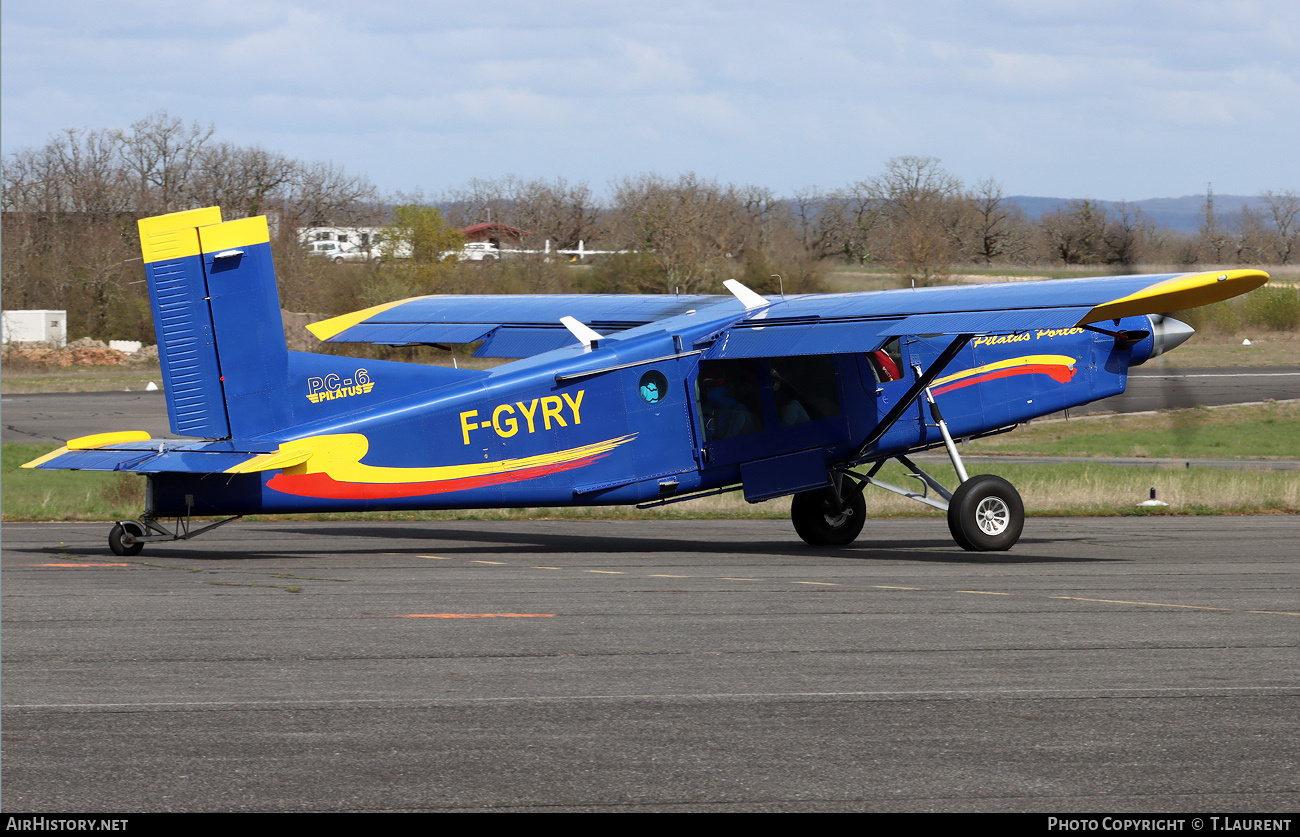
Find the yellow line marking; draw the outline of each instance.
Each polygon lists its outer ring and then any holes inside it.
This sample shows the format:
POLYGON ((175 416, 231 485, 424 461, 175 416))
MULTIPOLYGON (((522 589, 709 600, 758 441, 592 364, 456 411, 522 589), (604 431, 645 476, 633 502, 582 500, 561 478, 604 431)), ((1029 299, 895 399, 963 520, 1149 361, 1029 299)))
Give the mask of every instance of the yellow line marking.
POLYGON ((502 562, 482 560, 472 560, 471 563, 477 563, 493 565, 503 565, 507 562, 502 562))
POLYGON ((790 583, 799 584, 815 585, 824 586, 839 586, 838 584, 832 583, 817 582, 805 581, 795 581, 790 583))
POLYGON ((562 569, 558 567, 540 566, 535 566, 531 568, 537 569, 554 570, 559 570, 562 569))
POLYGON ((626 574, 621 571, 604 571, 592 570, 584 571, 589 573, 608 574, 626 574))
POLYGON ((979 591, 969 590, 958 590, 957 593, 965 593, 987 595, 1011 595, 1013 594, 1002 592, 979 591))
POLYGON ((33 567, 46 567, 69 568, 92 567, 129 567, 134 565, 127 563, 45 563, 41 564, 28 564, 24 566, 33 567))
MULTIPOLYGON (((439 560, 452 560, 448 557, 439 556, 427 555, 419 555, 418 557, 439 560)), ((387 554, 400 554, 398 553, 384 553, 387 554)))
POLYGON ((1124 604, 1148 606, 1170 607, 1186 609, 1197 609, 1215 611, 1300 616, 1297 612, 1257 610, 1241 610, 1229 608, 1162 603, 1120 600, 1109 600, 1079 597, 1061 596, 1053 596, 1053 599, 1085 601, 1091 602, 1124 604))
POLYGON ((905 590, 920 590, 921 588, 894 586, 877 585, 873 586, 877 589, 905 590))

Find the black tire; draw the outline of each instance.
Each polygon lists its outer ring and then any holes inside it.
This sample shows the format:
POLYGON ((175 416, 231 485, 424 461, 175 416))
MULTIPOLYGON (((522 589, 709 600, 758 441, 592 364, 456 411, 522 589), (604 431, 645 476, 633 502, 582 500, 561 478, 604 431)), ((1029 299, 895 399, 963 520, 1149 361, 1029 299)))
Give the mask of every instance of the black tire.
POLYGON ((971 477, 954 492, 948 511, 948 525, 954 541, 966 551, 1003 551, 1011 548, 1019 539, 1023 530, 1024 518, 1023 503, 1016 489, 1007 481, 999 477, 985 474, 971 477))
POLYGON ((837 502, 834 490, 830 488, 796 494, 792 498, 791 517, 796 533, 808 544, 814 546, 845 546, 853 542, 860 534, 865 524, 865 501, 860 490, 846 480, 844 487, 844 503, 837 502))
MULTIPOLYGON (((127 544, 123 542, 123 537, 128 533, 122 524, 118 523, 111 528, 108 540, 111 551, 118 556, 133 556, 138 554, 142 551, 144 544, 139 542, 127 544)), ((136 523, 126 524, 132 528, 130 535, 138 537, 143 535, 143 531, 136 523)))

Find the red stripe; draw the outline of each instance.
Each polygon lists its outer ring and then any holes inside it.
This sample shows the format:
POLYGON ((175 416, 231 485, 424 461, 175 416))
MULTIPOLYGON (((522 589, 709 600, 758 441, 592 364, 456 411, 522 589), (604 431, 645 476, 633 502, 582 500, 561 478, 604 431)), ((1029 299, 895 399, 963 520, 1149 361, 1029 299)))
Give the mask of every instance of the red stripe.
POLYGON ((1032 364, 996 370, 947 385, 933 391, 934 396, 970 385, 1006 377, 1025 374, 1044 374, 1061 383, 1069 383, 1076 371, 1074 367, 1062 364, 1032 364))
POLYGON ((571 462, 539 466, 501 473, 447 480, 409 483, 375 484, 336 481, 327 473, 296 475, 281 473, 268 480, 267 486, 286 494, 316 498, 366 500, 424 496, 466 490, 534 479, 585 466, 608 454, 600 454, 571 462))

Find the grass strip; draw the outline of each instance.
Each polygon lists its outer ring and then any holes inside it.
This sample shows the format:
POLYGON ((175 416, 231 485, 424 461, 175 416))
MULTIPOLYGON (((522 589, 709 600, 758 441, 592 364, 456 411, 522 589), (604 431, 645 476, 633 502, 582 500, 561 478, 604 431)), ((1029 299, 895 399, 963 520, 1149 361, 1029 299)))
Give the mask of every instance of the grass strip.
MULTIPOLYGON (((1300 513, 1300 472, 1200 468, 1182 469, 1150 469, 1087 463, 1029 465, 1006 463, 978 469, 1007 478, 1021 493, 1029 515, 1221 514, 1226 513, 1300 513), (1170 507, 1153 511, 1136 507, 1153 488, 1170 507)), ((4 521, 106 520, 137 517, 144 504, 144 477, 123 473, 21 470, 16 466, 54 448, 48 445, 4 444, 0 498, 4 521)), ((787 518, 789 498, 748 505, 737 492, 642 511, 627 506, 281 515, 270 519, 342 520, 349 519, 389 520, 787 518)), ((936 510, 882 490, 866 491, 869 517, 905 517, 942 515, 936 510)), ((908 477, 898 465, 890 463, 878 476, 888 482, 920 491, 920 483, 908 477)), ((944 485, 956 485, 952 468, 945 464, 931 470, 944 485)))

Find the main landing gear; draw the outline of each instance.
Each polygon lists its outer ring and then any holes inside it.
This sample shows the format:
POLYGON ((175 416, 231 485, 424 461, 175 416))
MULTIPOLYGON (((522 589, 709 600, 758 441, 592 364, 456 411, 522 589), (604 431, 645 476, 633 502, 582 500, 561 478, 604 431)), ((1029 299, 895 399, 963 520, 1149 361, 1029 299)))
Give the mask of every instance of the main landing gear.
POLYGON ((972 477, 961 484, 953 494, 948 506, 948 525, 954 541, 964 549, 970 551, 1005 551, 1016 543, 1023 531, 1024 513, 1022 501, 1016 489, 1006 480, 996 476, 984 474, 972 477))
POLYGON ((806 543, 816 546, 843 546, 855 541, 865 522, 865 502, 861 493, 869 484, 946 511, 950 533, 957 544, 967 551, 1003 551, 1011 548, 1023 534, 1024 508, 1018 492, 1008 481, 993 475, 968 476, 953 439, 928 385, 970 336, 960 336, 924 374, 917 366, 915 383, 858 449, 861 456, 890 428, 908 405, 924 392, 935 425, 940 431, 960 484, 952 493, 903 454, 893 457, 910 471, 909 476, 921 482, 920 493, 887 483, 876 477, 887 459, 876 460, 867 474, 858 474, 846 468, 831 472, 831 486, 795 495, 792 500, 791 515, 795 530, 806 543))
POLYGON ((853 542, 862 531, 865 521, 865 503, 860 485, 854 483, 840 474, 836 474, 834 484, 824 489, 796 494, 792 497, 791 516, 795 530, 806 543, 815 546, 844 546, 853 542))
POLYGON ((847 471, 834 473, 836 485, 794 495, 791 506, 791 517, 796 531, 805 542, 814 546, 845 546, 853 542, 862 531, 865 521, 864 487, 872 485, 946 511, 949 530, 956 544, 969 551, 1003 551, 1011 548, 1021 536, 1024 523, 1024 507, 1019 494, 1008 481, 993 475, 975 475, 963 481, 955 491, 950 492, 906 456, 897 456, 896 460, 909 469, 909 476, 922 482, 921 493, 887 483, 875 477, 886 461, 878 461, 865 475, 847 471))

